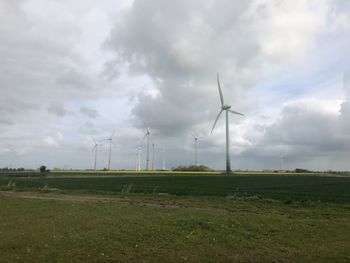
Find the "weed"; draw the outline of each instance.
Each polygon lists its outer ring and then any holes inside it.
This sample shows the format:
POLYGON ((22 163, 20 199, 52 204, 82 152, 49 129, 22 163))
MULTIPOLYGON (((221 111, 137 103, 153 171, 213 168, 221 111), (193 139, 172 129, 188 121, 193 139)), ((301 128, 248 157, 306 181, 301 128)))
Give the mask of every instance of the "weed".
POLYGON ((133 183, 129 183, 128 185, 124 185, 121 191, 121 194, 126 194, 124 195, 131 193, 131 191, 133 187, 133 183))

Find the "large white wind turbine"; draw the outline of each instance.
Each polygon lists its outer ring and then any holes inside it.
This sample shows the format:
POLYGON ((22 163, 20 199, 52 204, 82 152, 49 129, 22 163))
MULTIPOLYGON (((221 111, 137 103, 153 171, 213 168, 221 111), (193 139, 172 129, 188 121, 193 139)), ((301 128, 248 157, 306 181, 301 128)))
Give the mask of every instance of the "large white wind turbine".
POLYGON ((112 135, 103 141, 109 141, 109 153, 108 166, 108 170, 112 169, 111 168, 111 159, 112 143, 113 137, 115 133, 115 131, 112 132, 114 133, 110 134, 112 135))
POLYGON ((225 111, 226 115, 226 173, 230 173, 231 171, 230 158, 230 152, 229 129, 229 112, 235 114, 236 114, 244 116, 244 114, 231 110, 231 106, 224 103, 224 100, 222 92, 220 85, 219 76, 219 74, 217 74, 217 81, 219 92, 221 104, 221 109, 215 120, 214 124, 211 131, 212 133, 218 120, 223 111, 225 111))

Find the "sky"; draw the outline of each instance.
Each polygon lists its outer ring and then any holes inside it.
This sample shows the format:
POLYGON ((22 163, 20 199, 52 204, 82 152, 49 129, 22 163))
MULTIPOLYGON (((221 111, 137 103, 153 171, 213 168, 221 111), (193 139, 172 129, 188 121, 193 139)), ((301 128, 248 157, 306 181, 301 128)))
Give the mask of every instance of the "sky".
POLYGON ((98 143, 97 169, 108 167, 108 137, 115 131, 112 148, 112 169, 136 169, 137 149, 141 145, 141 167, 146 167, 146 143, 142 140, 148 126, 151 134, 151 143, 155 145, 154 164, 156 169, 162 168, 163 158, 167 169, 181 165, 194 164, 194 135, 200 137, 198 144, 198 162, 214 169, 225 169, 225 118, 220 118, 214 131, 210 132, 214 121, 221 108, 216 78, 218 72, 225 101, 233 110, 244 113, 245 117, 230 115, 230 139, 232 169, 253 170, 302 168, 316 170, 349 170, 350 132, 350 2, 346 0, 245 0, 182 0, 174 1, 152 0, 73 0, 0 0, 0 167, 14 167, 37 168, 42 164, 52 169, 91 169, 94 163, 93 140, 98 143))

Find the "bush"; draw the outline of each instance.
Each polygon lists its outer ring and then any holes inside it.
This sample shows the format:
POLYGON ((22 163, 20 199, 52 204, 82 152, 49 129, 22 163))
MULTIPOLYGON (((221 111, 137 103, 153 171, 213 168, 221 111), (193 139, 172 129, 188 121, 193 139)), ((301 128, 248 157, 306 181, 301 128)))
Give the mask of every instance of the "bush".
POLYGON ((296 168, 295 171, 295 173, 309 173, 312 172, 306 169, 296 168))
POLYGON ((42 165, 39 169, 41 173, 50 172, 50 170, 48 170, 46 166, 42 165))
POLYGON ((194 171, 207 172, 214 171, 208 167, 204 165, 197 165, 199 166, 193 165, 189 165, 191 166, 179 166, 175 168, 172 168, 173 171, 194 171))

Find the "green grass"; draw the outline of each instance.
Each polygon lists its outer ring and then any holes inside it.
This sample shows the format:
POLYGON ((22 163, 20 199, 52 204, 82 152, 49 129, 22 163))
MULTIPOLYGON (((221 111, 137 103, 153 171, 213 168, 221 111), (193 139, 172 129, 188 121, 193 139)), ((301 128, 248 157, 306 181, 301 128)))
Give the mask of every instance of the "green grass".
POLYGON ((26 190, 35 191, 46 186, 50 188, 55 188, 66 191, 76 191, 94 193, 120 194, 125 192, 132 193, 145 194, 164 193, 181 196, 217 196, 221 197, 232 196, 254 196, 264 199, 273 199, 285 201, 305 201, 307 200, 340 203, 350 203, 350 177, 310 176, 280 176, 276 175, 272 176, 202 176, 198 175, 194 176, 150 176, 100 177, 64 177, 42 178, 12 178, 0 177, 0 187, 5 190, 9 182, 15 183, 15 190, 26 190))
POLYGON ((165 262, 350 262, 350 177, 270 175, 253 175, 239 176, 209 175, 113 176, 79 176, 27 177, 12 177, 0 176, 0 189, 13 191, 12 197, 0 195, 0 262, 165 262), (41 200, 18 198, 22 195, 34 195, 44 198, 55 197, 57 200, 41 200), (78 201, 80 195, 92 197, 99 196, 105 200, 78 201), (59 201, 66 193, 73 194, 73 200, 59 201), (19 193, 15 191, 30 191, 31 194, 19 193))
POLYGON ((350 206, 344 205, 315 203, 287 205, 280 202, 246 201, 232 200, 220 197, 154 197, 132 196, 133 200, 178 204, 178 208, 172 208, 127 204, 119 201, 104 203, 85 203, 73 201, 56 201, 32 200, 9 197, 0 197, 0 262, 24 262, 28 263, 55 262, 264 262, 350 262, 350 206))

